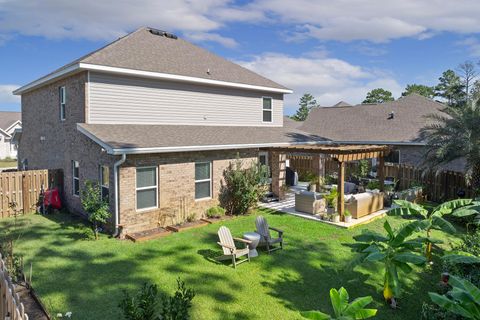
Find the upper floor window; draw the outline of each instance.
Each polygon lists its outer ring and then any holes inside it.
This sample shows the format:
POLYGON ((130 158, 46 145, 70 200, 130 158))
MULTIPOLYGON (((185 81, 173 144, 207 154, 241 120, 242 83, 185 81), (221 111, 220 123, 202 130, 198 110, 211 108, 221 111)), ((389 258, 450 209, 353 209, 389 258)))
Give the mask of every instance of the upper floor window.
POLYGON ((100 166, 100 182, 102 198, 103 199, 106 201, 108 201, 109 193, 109 168, 110 167, 102 165, 104 166, 100 166))
POLYGON ((61 86, 63 87, 59 87, 59 98, 60 116, 60 120, 65 120, 66 118, 66 109, 65 111, 66 105, 66 91, 65 86, 61 86))
POLYGON ((195 164, 195 200, 202 199, 211 198, 212 185, 211 170, 211 162, 200 162, 195 164))
POLYGON ((263 122, 272 122, 272 98, 268 97, 263 97, 262 100, 263 106, 262 104, 263 118, 263 122))

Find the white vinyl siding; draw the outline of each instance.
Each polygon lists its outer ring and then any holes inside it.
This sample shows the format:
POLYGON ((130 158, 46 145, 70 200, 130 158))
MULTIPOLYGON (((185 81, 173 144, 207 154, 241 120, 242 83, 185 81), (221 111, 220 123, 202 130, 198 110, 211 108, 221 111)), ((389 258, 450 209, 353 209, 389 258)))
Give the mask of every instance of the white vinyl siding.
POLYGON ((121 76, 117 76, 100 73, 91 72, 89 88, 89 123, 122 124, 157 124, 212 125, 265 126, 283 126, 283 95, 245 90, 200 85, 121 76), (272 122, 263 122, 263 96, 272 96, 272 122))
POLYGON ((211 199, 212 187, 211 164, 211 162, 199 162, 195 164, 195 200, 207 199, 211 199))
POLYGON ((136 206, 137 210, 144 210, 148 209, 157 208, 158 204, 158 190, 157 167, 140 167, 136 169, 136 206))

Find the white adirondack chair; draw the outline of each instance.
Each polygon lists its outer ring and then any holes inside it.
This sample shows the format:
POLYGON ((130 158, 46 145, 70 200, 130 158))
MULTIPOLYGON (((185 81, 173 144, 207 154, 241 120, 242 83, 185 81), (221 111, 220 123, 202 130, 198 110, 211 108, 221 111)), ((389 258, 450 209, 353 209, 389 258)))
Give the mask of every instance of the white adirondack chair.
POLYGON ((235 269, 236 265, 246 261, 250 261, 249 249, 248 246, 252 241, 244 239, 238 238, 233 238, 229 229, 225 226, 221 226, 218 231, 219 240, 218 244, 222 247, 223 251, 223 255, 217 258, 217 260, 223 260, 232 259, 232 263, 235 269), (244 244, 244 248, 237 248, 235 244, 235 240, 244 244), (237 261, 238 257, 239 258, 243 256, 247 256, 247 258, 237 261))
POLYGON ((265 244, 267 248, 268 253, 269 253, 278 249, 283 249, 283 231, 279 229, 269 226, 266 220, 263 216, 258 216, 256 219, 256 224, 257 232, 261 237, 260 244, 265 244), (272 237, 270 233, 270 229, 278 233, 278 237, 272 237), (281 246, 275 247, 273 246, 278 243, 281 246))

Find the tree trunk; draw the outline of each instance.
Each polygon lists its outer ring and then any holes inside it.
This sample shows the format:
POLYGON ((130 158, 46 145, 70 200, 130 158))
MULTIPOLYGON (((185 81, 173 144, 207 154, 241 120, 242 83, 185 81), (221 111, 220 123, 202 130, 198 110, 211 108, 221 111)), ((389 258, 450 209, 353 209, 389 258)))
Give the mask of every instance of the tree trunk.
POLYGON ((478 163, 473 164, 472 168, 471 181, 471 185, 472 187, 475 191, 476 195, 478 195, 480 191, 479 192, 480 186, 480 162, 478 163))

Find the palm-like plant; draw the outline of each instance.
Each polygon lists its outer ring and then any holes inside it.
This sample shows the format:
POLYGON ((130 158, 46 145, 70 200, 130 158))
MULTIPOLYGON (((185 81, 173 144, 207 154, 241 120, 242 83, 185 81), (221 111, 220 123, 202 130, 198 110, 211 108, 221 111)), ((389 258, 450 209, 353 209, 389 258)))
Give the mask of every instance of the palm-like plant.
POLYGON ((432 122, 421 130, 421 136, 426 142, 426 161, 434 166, 444 164, 457 159, 465 158, 467 163, 466 168, 467 175, 470 179, 472 187, 477 191, 480 187, 480 103, 475 102, 456 107, 447 107, 443 110, 445 114, 433 114, 426 117, 432 122))
POLYGON ((383 294, 385 299, 392 307, 396 307, 395 297, 398 297, 400 293, 400 285, 399 270, 405 273, 409 273, 413 270, 410 264, 417 265, 425 264, 426 260, 424 256, 417 253, 423 246, 423 239, 407 239, 418 230, 420 221, 415 221, 401 227, 397 230, 393 230, 388 221, 385 221, 384 225, 387 235, 385 236, 375 232, 363 229, 362 234, 353 237, 358 242, 352 245, 353 250, 360 253, 357 258, 352 261, 353 266, 368 261, 375 262, 375 261, 383 263, 384 267, 384 287, 383 294))
POLYGON ((456 232, 455 227, 449 222, 443 218, 444 215, 449 214, 458 208, 466 206, 472 203, 472 199, 458 199, 442 203, 436 207, 430 209, 422 205, 403 200, 396 200, 393 202, 399 206, 399 207, 391 209, 386 213, 391 216, 414 217, 421 218, 421 223, 417 224, 420 228, 426 231, 426 236, 424 239, 426 247, 425 252, 425 256, 429 262, 431 261, 432 255, 432 244, 438 241, 431 238, 431 230, 436 229, 452 234, 456 232))
MULTIPOLYGON (((452 216, 459 217, 464 217, 473 216, 473 219, 471 223, 475 225, 480 225, 480 198, 477 198, 468 205, 460 208, 454 211, 453 210, 452 216)), ((467 227, 468 229, 468 225, 467 223, 467 227)))
POLYGON ((454 276, 449 277, 449 283, 453 288, 445 295, 440 295, 429 291, 429 296, 434 303, 447 310, 457 314, 467 319, 480 319, 480 289, 478 288, 468 281, 454 276))
POLYGON ((349 303, 349 296, 347 290, 342 287, 338 290, 333 287, 330 291, 330 299, 334 310, 335 316, 333 317, 325 313, 318 311, 311 311, 301 312, 301 314, 304 318, 318 320, 348 320, 365 319, 370 318, 376 315, 378 309, 366 309, 365 307, 373 301, 372 296, 360 297, 349 303))

